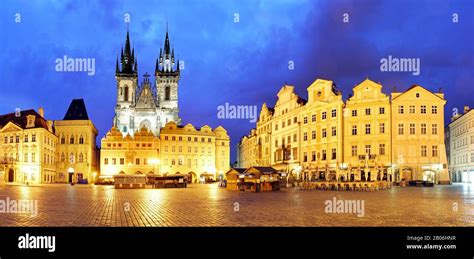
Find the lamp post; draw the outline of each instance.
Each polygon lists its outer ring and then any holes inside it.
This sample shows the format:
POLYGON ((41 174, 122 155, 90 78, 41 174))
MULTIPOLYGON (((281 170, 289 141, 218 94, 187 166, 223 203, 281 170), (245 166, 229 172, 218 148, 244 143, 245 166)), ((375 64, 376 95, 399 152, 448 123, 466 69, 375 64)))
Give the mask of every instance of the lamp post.
POLYGON ((153 166, 152 177, 153 180, 152 181, 153 189, 155 186, 155 165, 159 165, 160 161, 159 159, 155 158, 151 159, 150 158, 149 163, 153 166))

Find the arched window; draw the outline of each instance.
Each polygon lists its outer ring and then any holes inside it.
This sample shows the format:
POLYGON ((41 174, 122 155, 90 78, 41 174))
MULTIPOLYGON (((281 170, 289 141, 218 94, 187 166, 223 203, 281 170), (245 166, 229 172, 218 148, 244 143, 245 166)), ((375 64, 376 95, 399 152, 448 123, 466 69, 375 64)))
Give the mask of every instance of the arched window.
POLYGON ((74 144, 74 137, 72 134, 70 137, 70 144, 74 144))
POLYGON ((65 162, 65 154, 63 153, 61 153, 61 162, 65 162))
POLYGON ((124 89, 124 101, 127 102, 128 100, 129 91, 128 86, 125 86, 124 89))
POLYGON ((61 137, 61 144, 65 144, 65 137, 63 134, 61 137))
POLYGON ((170 88, 168 85, 165 89, 165 100, 170 100, 170 88))
POLYGON ((78 160, 80 160, 77 162, 82 163, 83 163, 83 160, 84 158, 82 153, 80 153, 79 156, 78 160))
POLYGON ((84 144, 84 139, 82 135, 79 137, 79 144, 84 144))

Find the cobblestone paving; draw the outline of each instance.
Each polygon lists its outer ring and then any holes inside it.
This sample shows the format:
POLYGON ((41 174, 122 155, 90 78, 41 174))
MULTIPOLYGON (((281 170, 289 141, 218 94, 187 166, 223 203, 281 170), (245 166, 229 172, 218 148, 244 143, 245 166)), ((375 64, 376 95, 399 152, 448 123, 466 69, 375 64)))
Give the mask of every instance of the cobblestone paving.
POLYGON ((279 192, 263 193, 248 193, 228 191, 215 185, 199 185, 195 184, 183 189, 163 189, 117 190, 110 186, 85 186, 49 185, 37 187, 15 186, 7 186, 0 190, 0 200, 13 199, 21 199, 38 200, 38 215, 24 214, 0 213, 0 226, 474 226, 474 185, 456 184, 449 186, 437 186, 433 188, 407 187, 396 187, 386 191, 370 192, 306 191, 293 188, 285 189, 279 192), (334 198, 348 200, 364 200, 365 212, 363 217, 359 217, 355 214, 325 214, 325 202, 334 198))

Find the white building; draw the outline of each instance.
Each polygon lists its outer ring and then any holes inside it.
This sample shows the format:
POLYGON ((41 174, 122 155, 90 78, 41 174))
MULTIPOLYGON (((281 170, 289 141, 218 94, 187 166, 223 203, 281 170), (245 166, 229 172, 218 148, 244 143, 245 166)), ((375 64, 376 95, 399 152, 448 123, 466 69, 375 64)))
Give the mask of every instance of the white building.
POLYGON ((448 125, 450 134, 449 137, 450 147, 449 151, 450 155, 450 168, 451 178, 453 182, 457 182, 474 183, 474 111, 465 106, 463 115, 455 113, 451 120, 452 122, 448 125))
POLYGON ((125 136, 127 133, 133 136, 133 134, 144 126, 152 130, 155 135, 159 134, 161 128, 168 122, 173 121, 180 125, 181 120, 178 115, 179 111, 178 104, 178 82, 180 78, 179 66, 175 66, 174 49, 171 49, 168 35, 168 31, 166 34, 164 50, 160 49, 160 57, 156 60, 155 75, 155 84, 150 83, 148 72, 144 76, 143 82, 139 87, 138 80, 138 76, 137 61, 134 50, 130 45, 129 33, 127 32, 125 47, 121 53, 121 68, 119 68, 118 59, 116 65, 117 97, 117 103, 115 109, 114 126, 125 136))

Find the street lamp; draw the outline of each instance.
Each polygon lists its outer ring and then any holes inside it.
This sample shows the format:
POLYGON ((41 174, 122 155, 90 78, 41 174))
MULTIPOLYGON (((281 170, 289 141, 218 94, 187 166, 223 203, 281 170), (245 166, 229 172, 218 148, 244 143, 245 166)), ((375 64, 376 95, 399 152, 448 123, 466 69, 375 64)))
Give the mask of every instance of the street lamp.
POLYGON ((153 184, 153 188, 154 188, 155 182, 155 165, 159 165, 160 161, 160 160, 156 158, 153 158, 149 160, 148 163, 152 165, 153 165, 153 176, 152 174, 153 179, 152 184, 153 184))

